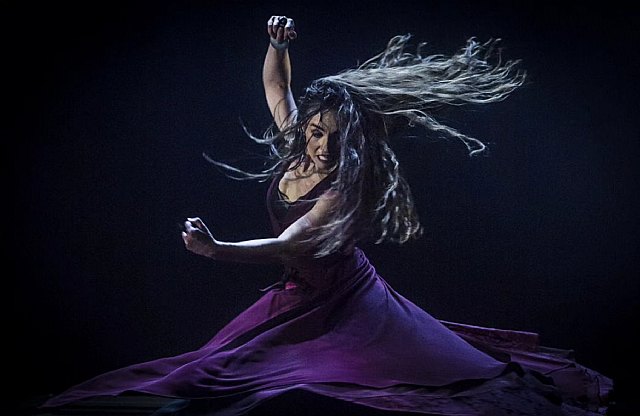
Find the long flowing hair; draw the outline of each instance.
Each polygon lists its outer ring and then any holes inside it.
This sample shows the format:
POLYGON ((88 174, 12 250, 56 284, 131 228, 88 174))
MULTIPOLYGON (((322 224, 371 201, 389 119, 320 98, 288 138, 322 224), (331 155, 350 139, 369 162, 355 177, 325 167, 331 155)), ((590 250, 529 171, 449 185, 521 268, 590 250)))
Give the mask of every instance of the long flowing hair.
POLYGON ((238 179, 269 179, 288 169, 296 169, 305 159, 306 145, 305 128, 315 115, 333 111, 337 121, 339 150, 336 155, 336 175, 331 186, 337 199, 326 223, 314 229, 309 240, 314 246, 315 256, 322 257, 361 241, 404 243, 413 237, 419 236, 422 230, 408 184, 401 174, 397 158, 389 144, 390 139, 409 127, 420 126, 439 134, 460 139, 472 157, 486 149, 482 142, 436 120, 433 113, 442 107, 499 102, 524 82, 525 73, 515 68, 519 61, 502 62, 494 39, 482 44, 471 38, 463 48, 453 55, 421 55, 425 43, 419 44, 415 53, 405 51, 411 35, 394 36, 382 52, 357 67, 313 81, 299 100, 297 112, 290 115, 280 132, 273 124, 260 138, 246 132, 254 141, 270 146, 270 159, 265 169, 256 173, 249 173, 205 156, 209 161, 239 175, 238 179))

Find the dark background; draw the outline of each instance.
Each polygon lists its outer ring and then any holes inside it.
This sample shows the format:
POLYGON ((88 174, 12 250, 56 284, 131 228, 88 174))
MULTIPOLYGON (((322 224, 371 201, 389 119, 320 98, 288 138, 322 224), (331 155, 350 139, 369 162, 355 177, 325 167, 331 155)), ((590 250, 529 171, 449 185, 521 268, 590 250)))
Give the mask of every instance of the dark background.
POLYGON ((232 241, 271 236, 264 201, 267 183, 231 181, 201 157, 203 152, 245 168, 258 169, 266 150, 252 143, 242 130, 241 118, 252 132, 260 135, 271 122, 261 86, 261 66, 267 46, 266 21, 274 13, 294 17, 300 36, 291 46, 295 96, 312 80, 354 66, 380 51, 392 35, 412 33, 415 41, 428 41, 426 52, 452 54, 474 35, 479 41, 501 37, 504 59, 520 59, 528 74, 527 83, 503 103, 459 108, 443 114, 445 122, 490 144, 486 155, 469 159, 462 143, 419 132, 394 144, 424 223, 425 236, 404 246, 364 247, 381 275, 398 291, 439 319, 487 326, 539 332, 543 345, 575 350, 578 361, 615 379, 621 400, 633 391, 638 345, 638 203, 638 13, 615 2, 586 7, 586 3, 513 5, 509 2, 438 1, 409 3, 387 2, 288 2, 98 2, 18 3, 6 8, 3 41, 8 121, 3 141, 10 211, 4 229, 10 298, 6 338, 18 370, 10 378, 21 396, 52 394, 104 371, 198 348, 228 321, 258 298, 258 290, 278 278, 280 267, 216 263, 185 251, 177 227, 187 216, 201 216, 219 239, 232 241))

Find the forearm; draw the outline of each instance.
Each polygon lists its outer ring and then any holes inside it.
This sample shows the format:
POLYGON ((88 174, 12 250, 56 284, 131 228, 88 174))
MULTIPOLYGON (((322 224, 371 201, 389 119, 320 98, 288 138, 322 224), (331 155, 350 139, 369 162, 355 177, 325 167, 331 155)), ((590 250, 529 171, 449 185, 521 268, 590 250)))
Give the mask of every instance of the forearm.
POLYGON ((275 49, 272 45, 269 45, 265 58, 263 68, 263 82, 265 91, 276 88, 285 90, 290 88, 291 78, 291 66, 288 49, 280 50, 275 49))
POLYGON ((215 260, 228 262, 261 264, 272 263, 281 263, 291 255, 293 243, 289 241, 277 238, 267 238, 265 239, 259 239, 236 242, 217 242, 216 246, 209 256, 215 260))
POLYGON ((310 211, 291 225, 276 238, 270 238, 250 240, 232 243, 215 241, 210 257, 216 260, 243 263, 287 263, 296 262, 309 255, 314 245, 308 240, 311 236, 308 231, 312 225, 312 221, 320 209, 324 209, 324 204, 317 205, 310 211))

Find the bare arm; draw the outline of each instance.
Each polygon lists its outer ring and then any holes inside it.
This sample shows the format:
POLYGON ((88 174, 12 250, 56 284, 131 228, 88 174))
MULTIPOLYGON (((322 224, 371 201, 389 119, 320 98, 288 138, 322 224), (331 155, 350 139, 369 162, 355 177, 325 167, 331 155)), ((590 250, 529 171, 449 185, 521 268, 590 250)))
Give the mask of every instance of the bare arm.
POLYGON ((222 242, 215 239, 200 218, 189 218, 185 223, 185 230, 182 235, 186 248, 194 253, 222 261, 245 263, 284 263, 308 254, 309 246, 303 242, 309 237, 309 229, 325 223, 335 197, 329 193, 325 193, 316 203, 312 209, 286 229, 281 235, 276 238, 259 239, 236 242, 222 242))
MULTIPOLYGON (((294 114, 297 109, 290 86, 291 82, 291 64, 289 56, 288 47, 281 49, 276 49, 270 42, 265 58, 263 69, 263 83, 267 102, 272 115, 276 124, 280 130, 284 129, 292 119, 294 114)), ((272 16, 268 22, 267 30, 270 37, 273 41, 283 44, 288 44, 289 40, 297 37, 293 20, 282 16, 272 16), (283 25, 278 23, 282 19, 283 25)))

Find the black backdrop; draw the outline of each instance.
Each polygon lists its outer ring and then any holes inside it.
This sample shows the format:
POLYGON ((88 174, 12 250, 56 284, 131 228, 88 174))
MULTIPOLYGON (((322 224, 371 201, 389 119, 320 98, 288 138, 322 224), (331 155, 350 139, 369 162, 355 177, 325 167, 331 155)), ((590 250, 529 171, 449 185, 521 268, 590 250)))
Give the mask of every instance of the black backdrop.
POLYGON ((264 150, 245 137, 240 119, 257 135, 271 122, 261 87, 261 65, 267 45, 266 21, 272 13, 293 16, 300 35, 291 48, 296 96, 310 80, 350 67, 378 53, 392 35, 411 33, 416 41, 428 41, 428 53, 453 53, 474 35, 479 40, 500 37, 506 59, 521 58, 528 82, 504 102, 483 107, 460 108, 444 114, 445 121, 491 146, 486 155, 469 159, 461 143, 419 133, 395 142, 395 149, 414 192, 426 235, 401 247, 385 245, 365 248, 381 275, 400 292, 438 318, 458 322, 539 332, 544 345, 574 349, 579 361, 614 378, 625 395, 635 387, 633 372, 638 316, 638 123, 638 72, 636 12, 610 2, 600 8, 559 4, 514 6, 507 2, 478 3, 461 1, 348 3, 150 2, 29 4, 7 9, 4 39, 9 107, 8 133, 4 138, 11 216, 6 219, 7 274, 11 289, 8 335, 18 370, 13 383, 23 396, 54 393, 103 371, 197 348, 260 295, 257 290, 278 278, 279 267, 214 263, 184 250, 177 226, 188 216, 200 216, 222 241, 270 236, 264 204, 265 183, 231 181, 202 158, 202 151, 245 168, 258 168, 264 150))

